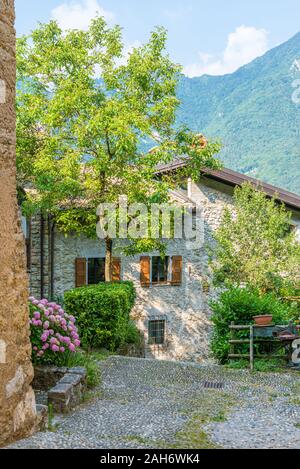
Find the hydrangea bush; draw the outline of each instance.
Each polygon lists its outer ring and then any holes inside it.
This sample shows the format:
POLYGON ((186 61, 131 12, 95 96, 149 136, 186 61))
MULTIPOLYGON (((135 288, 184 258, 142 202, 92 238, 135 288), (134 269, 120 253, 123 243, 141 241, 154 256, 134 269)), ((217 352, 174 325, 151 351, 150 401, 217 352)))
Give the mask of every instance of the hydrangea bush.
POLYGON ((46 299, 38 300, 33 297, 29 297, 30 307, 30 321, 33 363, 45 363, 58 365, 62 365, 67 361, 69 354, 75 353, 80 346, 80 342, 77 328, 75 324, 76 320, 73 316, 67 314, 61 306, 54 302, 50 302, 46 299))

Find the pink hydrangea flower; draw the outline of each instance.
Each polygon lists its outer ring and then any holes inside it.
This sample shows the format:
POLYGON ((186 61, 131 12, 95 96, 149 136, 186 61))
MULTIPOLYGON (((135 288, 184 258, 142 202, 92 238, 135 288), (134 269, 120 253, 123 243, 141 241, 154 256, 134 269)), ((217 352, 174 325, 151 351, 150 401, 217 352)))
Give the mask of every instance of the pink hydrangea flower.
POLYGON ((49 321, 45 321, 43 327, 45 330, 49 329, 50 325, 49 321))
POLYGON ((31 308, 32 312, 29 321, 34 340, 37 345, 33 345, 33 355, 40 358, 47 352, 47 358, 51 356, 51 353, 64 353, 68 351, 75 352, 77 347, 80 347, 81 342, 80 342, 77 328, 75 325, 75 318, 72 316, 67 314, 61 306, 44 298, 42 300, 38 300, 32 295, 29 300, 34 309, 31 308), (41 327, 43 330, 36 329, 41 327))

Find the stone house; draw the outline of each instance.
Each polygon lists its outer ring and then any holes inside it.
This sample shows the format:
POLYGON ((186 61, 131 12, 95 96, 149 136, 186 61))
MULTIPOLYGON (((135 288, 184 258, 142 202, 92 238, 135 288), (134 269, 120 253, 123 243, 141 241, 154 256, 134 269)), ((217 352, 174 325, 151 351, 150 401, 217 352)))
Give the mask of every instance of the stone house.
MULTIPOLYGON (((200 209, 204 234, 204 244, 199 248, 191 249, 188 241, 184 239, 176 239, 168 241, 167 256, 164 261, 155 253, 132 257, 120 257, 118 252, 114 252, 114 280, 133 280, 137 293, 137 299, 132 318, 144 336, 145 346, 145 356, 163 359, 201 361, 209 356, 210 318, 209 302, 216 293, 210 285, 209 259, 206 245, 213 245, 213 231, 218 227, 224 208, 233 204, 232 196, 234 188, 248 181, 260 187, 268 195, 277 197, 292 212, 293 224, 300 234, 300 196, 288 192, 227 169, 216 171, 208 171, 203 174, 200 183, 187 182, 184 189, 179 189, 170 195, 180 204, 200 209)), ((31 280, 31 293, 37 297, 47 296, 57 298, 62 297, 65 291, 80 286, 104 281, 104 261, 105 251, 104 242, 80 236, 66 236, 56 231, 50 220, 37 217, 26 224, 28 268, 31 280)), ((160 173, 175 171, 182 163, 176 163, 160 168, 160 173)))

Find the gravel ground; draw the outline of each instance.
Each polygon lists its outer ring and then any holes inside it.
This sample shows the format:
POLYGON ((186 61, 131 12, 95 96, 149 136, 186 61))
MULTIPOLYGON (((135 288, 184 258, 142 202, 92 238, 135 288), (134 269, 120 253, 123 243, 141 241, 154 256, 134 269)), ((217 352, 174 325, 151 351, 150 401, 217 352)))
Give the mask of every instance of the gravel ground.
POLYGON ((178 448, 182 449, 197 448, 300 448, 300 374, 296 372, 281 374, 259 373, 251 374, 247 371, 231 370, 216 366, 203 366, 184 363, 166 362, 119 357, 112 357, 99 364, 102 372, 102 384, 95 392, 94 397, 68 416, 55 418, 56 431, 39 433, 30 438, 14 444, 10 448, 94 448, 103 449, 126 448, 178 448), (223 389, 207 389, 203 386, 206 381, 223 384, 223 389))

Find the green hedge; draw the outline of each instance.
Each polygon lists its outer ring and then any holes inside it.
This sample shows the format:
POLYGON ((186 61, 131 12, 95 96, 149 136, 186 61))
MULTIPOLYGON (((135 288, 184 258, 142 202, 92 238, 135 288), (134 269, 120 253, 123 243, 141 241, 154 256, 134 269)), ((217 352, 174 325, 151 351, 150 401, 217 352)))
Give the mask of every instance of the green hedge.
POLYGON ((111 351, 115 351, 118 347, 126 342, 129 325, 129 315, 135 301, 135 290, 132 282, 121 282, 119 283, 103 283, 93 286, 78 288, 66 292, 64 298, 65 310, 76 318, 79 333, 83 346, 89 348, 105 348, 111 351))
MULTIPOLYGON (((274 324, 283 324, 287 323, 291 315, 291 309, 289 305, 279 300, 272 294, 261 295, 255 290, 244 288, 231 288, 220 295, 218 301, 211 302, 211 306, 213 313, 212 319, 213 325, 213 334, 211 344, 211 349, 215 358, 222 364, 228 362, 230 331, 229 327, 232 321, 240 325, 252 324, 254 316, 266 314, 272 314, 274 324)), ((240 353, 249 353, 249 347, 245 346, 240 346, 240 353)), ((237 334, 238 338, 242 338, 247 337, 247 333, 241 332, 237 334)))

